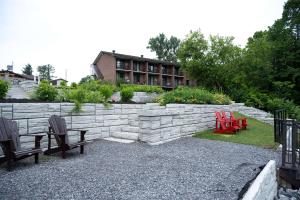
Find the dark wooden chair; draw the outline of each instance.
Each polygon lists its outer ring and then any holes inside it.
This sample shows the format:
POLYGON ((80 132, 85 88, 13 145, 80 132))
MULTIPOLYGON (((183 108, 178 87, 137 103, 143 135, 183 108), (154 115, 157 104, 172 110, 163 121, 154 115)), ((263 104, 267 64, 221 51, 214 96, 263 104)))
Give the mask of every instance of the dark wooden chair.
POLYGON ((6 162, 7 160, 7 169, 11 171, 12 162, 26 158, 30 156, 35 156, 35 163, 37 164, 39 161, 39 153, 42 153, 42 149, 40 147, 40 142, 44 134, 40 134, 43 132, 41 132, 37 134, 33 134, 19 135, 19 131, 16 122, 9 119, 3 118, 5 117, 0 117, 0 145, 5 156, 0 159, 0 163, 6 162), (26 136, 35 137, 35 147, 31 149, 23 149, 21 148, 20 137, 22 136, 26 136))
POLYGON ((84 152, 84 146, 86 143, 85 138, 85 134, 88 130, 76 129, 67 129, 66 123, 64 118, 60 118, 62 117, 56 115, 52 115, 49 119, 49 123, 48 142, 48 150, 45 151, 45 154, 48 155, 61 151, 62 157, 63 158, 65 158, 65 152, 72 149, 79 147, 80 147, 80 153, 83 154, 84 152), (68 133, 68 131, 76 131, 80 132, 80 140, 74 143, 70 143, 68 133), (52 135, 53 135, 57 143, 58 147, 52 148, 51 147, 51 143, 52 135))

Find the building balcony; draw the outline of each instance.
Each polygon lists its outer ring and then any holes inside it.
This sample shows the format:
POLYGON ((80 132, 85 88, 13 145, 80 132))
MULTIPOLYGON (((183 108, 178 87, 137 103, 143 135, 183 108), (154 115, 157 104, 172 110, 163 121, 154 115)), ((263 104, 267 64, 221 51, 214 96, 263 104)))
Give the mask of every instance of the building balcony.
POLYGON ((173 88, 173 84, 170 82, 163 82, 162 86, 166 88, 173 88))
POLYGON ((142 66, 144 67, 140 67, 134 66, 133 69, 134 72, 139 73, 146 73, 146 67, 142 66))
POLYGON ((180 77, 184 77, 184 73, 183 72, 179 70, 175 70, 174 75, 180 77))
POLYGON ((171 70, 165 69, 162 70, 162 75, 167 76, 172 76, 172 74, 171 70))
POLYGON ((159 68, 157 67, 148 67, 148 73, 157 74, 161 73, 160 72, 159 68))

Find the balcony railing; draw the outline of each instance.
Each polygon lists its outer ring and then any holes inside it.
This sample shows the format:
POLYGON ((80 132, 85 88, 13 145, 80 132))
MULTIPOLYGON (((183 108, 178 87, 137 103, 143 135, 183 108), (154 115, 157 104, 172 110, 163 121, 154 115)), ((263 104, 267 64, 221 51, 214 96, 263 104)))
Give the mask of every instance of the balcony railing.
POLYGON ((149 65, 148 70, 148 72, 151 73, 160 73, 159 68, 157 67, 150 67, 149 65))
POLYGON ((172 75, 172 71, 170 69, 164 68, 162 70, 162 74, 165 75, 172 75))
POLYGON ((133 66, 133 70, 136 72, 146 72, 146 67, 144 66, 133 66))
POLYGON ((179 70, 175 70, 174 74, 176 75, 174 76, 184 76, 183 72, 179 70))
POLYGON ((146 84, 146 80, 142 80, 138 81, 134 80, 133 83, 136 84, 141 85, 145 85, 146 84))
POLYGON ((182 81, 178 82, 174 81, 176 82, 174 83, 175 87, 179 86, 183 86, 184 84, 182 81))
POLYGON ((163 81, 163 85, 162 83, 163 87, 172 87, 172 83, 171 82, 167 82, 163 81))
POLYGON ((116 69, 117 68, 119 70, 130 70, 130 67, 128 63, 124 63, 117 65, 116 69))

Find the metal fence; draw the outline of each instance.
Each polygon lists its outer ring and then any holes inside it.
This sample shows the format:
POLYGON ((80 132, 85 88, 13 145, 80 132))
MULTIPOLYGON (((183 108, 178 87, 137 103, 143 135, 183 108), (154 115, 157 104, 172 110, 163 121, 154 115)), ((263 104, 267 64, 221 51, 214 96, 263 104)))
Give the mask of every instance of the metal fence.
POLYGON ((281 144, 282 144, 282 168, 291 170, 296 171, 296 179, 300 181, 300 150, 299 152, 300 146, 300 123, 293 119, 287 119, 287 115, 285 110, 277 110, 274 114, 274 133, 275 141, 281 144))
POLYGON ((275 142, 282 144, 282 142, 283 122, 287 119, 287 115, 285 110, 283 109, 279 110, 276 110, 274 114, 274 136, 275 142))

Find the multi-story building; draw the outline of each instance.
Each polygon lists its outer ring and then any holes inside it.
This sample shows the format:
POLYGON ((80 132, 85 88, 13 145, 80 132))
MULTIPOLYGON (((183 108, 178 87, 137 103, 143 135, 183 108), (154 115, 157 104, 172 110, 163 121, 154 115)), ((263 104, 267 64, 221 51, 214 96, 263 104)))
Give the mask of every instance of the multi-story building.
POLYGON ((96 58, 92 65, 92 74, 103 80, 108 81, 115 83, 119 80, 123 81, 127 83, 149 85, 155 85, 160 86, 165 89, 172 89, 178 86, 191 85, 192 83, 186 75, 180 68, 179 64, 177 63, 168 62, 154 59, 144 58, 142 54, 140 57, 115 53, 115 51, 109 52, 101 51, 96 58))

